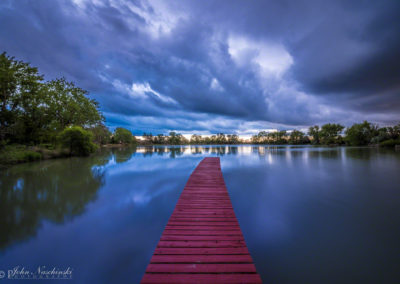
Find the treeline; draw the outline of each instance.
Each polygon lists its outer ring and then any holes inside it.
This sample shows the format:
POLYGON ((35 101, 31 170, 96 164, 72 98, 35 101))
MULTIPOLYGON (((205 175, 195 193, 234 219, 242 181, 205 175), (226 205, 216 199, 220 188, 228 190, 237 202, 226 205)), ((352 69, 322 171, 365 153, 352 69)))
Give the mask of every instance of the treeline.
POLYGON ((213 135, 205 137, 195 134, 191 136, 190 140, 185 138, 182 134, 174 132, 170 132, 168 136, 161 134, 154 135, 154 136, 150 133, 143 133, 143 141, 140 143, 147 145, 179 145, 192 144, 196 145, 205 144, 238 144, 244 142, 239 139, 238 135, 234 134, 230 134, 226 135, 224 133, 220 133, 213 135))
POLYGON ((87 155, 94 151, 98 145, 113 142, 129 141, 129 143, 134 142, 134 138, 128 130, 118 129, 113 135, 104 124, 104 118, 99 109, 98 103, 88 97, 88 92, 67 81, 63 78, 45 81, 43 75, 39 74, 38 69, 25 62, 21 62, 3 52, 0 57, 0 162, 14 162, 39 159, 46 155, 60 156, 65 155, 87 155))
MULTIPOLYGON (((88 92, 63 78, 45 81, 43 75, 39 74, 38 69, 25 62, 20 61, 2 52, 0 59, 0 163, 8 163, 70 155, 88 155, 96 150, 98 146, 111 143, 118 144, 134 144, 138 142, 129 130, 119 127, 112 134, 104 123, 105 119, 99 110, 99 106, 96 101, 88 97, 88 92)), ((393 127, 379 127, 366 121, 347 128, 339 124, 327 124, 320 126, 311 126, 307 134, 297 130, 289 132, 285 131, 271 132, 262 131, 251 138, 251 143, 258 144, 295 144, 352 145, 356 146, 374 144, 388 146, 400 144, 400 124, 393 127)), ((175 132, 170 132, 168 136, 162 134, 154 135, 144 133, 142 144, 167 144, 172 145, 195 144, 236 144, 245 143, 237 135, 220 133, 210 136, 192 135, 190 139, 186 139, 183 135, 175 132)))
POLYGON ((366 121, 362 123, 357 123, 345 129, 344 125, 336 124, 326 124, 319 127, 318 125, 309 127, 308 133, 305 133, 298 130, 294 130, 290 132, 285 131, 270 132, 262 131, 251 137, 251 143, 256 144, 295 144, 332 145, 338 145, 361 146, 372 145, 389 146, 400 145, 400 123, 392 127, 379 127, 379 126, 366 121))
POLYGON ((321 126, 316 125, 309 128, 307 133, 297 130, 287 131, 285 130, 272 132, 262 131, 257 134, 252 136, 249 142, 241 139, 235 134, 228 134, 220 133, 213 135, 204 137, 194 134, 190 139, 186 139, 183 135, 175 132, 170 132, 169 135, 159 134, 155 135, 148 133, 143 133, 143 139, 137 142, 144 145, 185 145, 189 144, 196 145, 201 145, 242 144, 246 143, 257 144, 279 144, 302 145, 306 144, 319 145, 340 145, 359 146, 374 145, 389 146, 400 145, 400 123, 392 127, 380 127, 364 120, 364 123, 354 124, 346 129, 343 125, 330 123, 321 126))

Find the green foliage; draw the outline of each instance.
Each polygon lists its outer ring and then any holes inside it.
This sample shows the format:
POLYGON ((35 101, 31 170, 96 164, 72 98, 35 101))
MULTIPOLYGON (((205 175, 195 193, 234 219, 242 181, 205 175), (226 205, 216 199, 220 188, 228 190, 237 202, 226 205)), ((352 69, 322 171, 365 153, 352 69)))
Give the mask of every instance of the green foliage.
POLYGON ((342 138, 340 134, 344 128, 345 127, 339 124, 333 124, 329 123, 322 126, 320 132, 319 130, 319 134, 320 142, 325 145, 334 144, 341 144, 342 140, 342 138))
POLYGON ((349 145, 356 146, 368 145, 371 141, 371 140, 375 135, 379 133, 377 129, 377 127, 366 121, 362 123, 358 124, 354 124, 345 131, 346 136, 345 140, 349 145))
POLYGON ((50 143, 43 143, 39 145, 40 148, 49 150, 53 150, 55 149, 55 145, 50 143))
POLYGON ((329 123, 329 124, 322 125, 321 129, 318 125, 317 125, 309 127, 308 135, 312 137, 311 143, 315 145, 322 144, 326 145, 333 144, 341 144, 343 143, 343 139, 341 135, 340 135, 344 128, 345 127, 339 124, 333 124, 329 123))
POLYGON ((71 155, 86 156, 95 151, 97 147, 92 141, 92 133, 83 129, 82 127, 78 126, 74 126, 66 128, 62 131, 59 137, 61 144, 69 149, 71 155))
POLYGON ((0 164, 11 164, 25 162, 33 161, 42 159, 42 155, 40 153, 33 151, 29 149, 26 146, 22 145, 6 145, 0 152, 0 164))
POLYGON ((43 157, 42 156, 40 153, 32 151, 26 151, 24 155, 24 160, 31 161, 39 160, 43 157))
POLYGON ((293 130, 289 135, 286 130, 281 131, 270 132, 262 131, 255 135, 251 138, 251 142, 254 144, 288 144, 286 143, 293 144, 306 144, 310 143, 310 141, 308 137, 302 132, 297 130, 293 130))
POLYGON ((309 134, 312 138, 312 144, 316 144, 316 145, 320 143, 319 132, 319 127, 320 126, 317 125, 309 127, 309 134))
POLYGON ((239 142, 239 136, 235 134, 228 134, 227 137, 227 144, 238 144, 239 142))
POLYGON ((188 141, 184 138, 182 134, 174 132, 170 132, 167 140, 168 144, 173 145, 179 145, 188 143, 188 141))
POLYGON ((204 138, 200 135, 195 135, 197 134, 192 135, 190 140, 190 144, 238 144, 241 142, 238 135, 234 134, 230 134, 226 135, 222 133, 218 133, 217 135, 213 135, 210 137, 204 137, 204 138))
POLYGON ((400 138, 400 124, 397 125, 393 127, 386 127, 380 128, 377 130, 377 134, 371 139, 371 143, 374 144, 378 144, 384 141, 389 140, 395 140, 399 138, 400 138))
POLYGON ((384 141, 379 144, 380 147, 395 147, 396 145, 400 145, 400 139, 394 140, 396 139, 392 139, 384 141))
POLYGON ((251 140, 253 144, 287 144, 288 140, 288 136, 286 130, 282 130, 282 131, 269 132, 263 131, 259 132, 258 135, 253 136, 251 140))
POLYGON ((290 135, 289 140, 289 144, 305 144, 309 143, 308 137, 306 137, 304 133, 300 131, 296 130, 293 130, 290 135))
POLYGON ((116 129, 114 133, 114 142, 118 144, 127 144, 136 143, 136 139, 135 138, 129 130, 121 127, 116 128, 116 129))
POLYGON ((154 144, 164 144, 166 140, 166 137, 162 134, 158 134, 158 135, 154 137, 153 142, 154 140, 154 144))
POLYGON ((8 141, 12 143, 35 144, 42 143, 54 143, 57 136, 65 127, 72 125, 78 125, 84 127, 94 127, 102 122, 104 119, 98 110, 98 106, 97 102, 87 97, 88 92, 75 86, 72 82, 68 82, 64 79, 58 79, 47 82, 43 82, 43 76, 39 75, 37 68, 31 66, 27 63, 17 60, 3 53, 0 56, 0 140, 4 145, 4 141, 8 141))
POLYGON ((101 123, 96 126, 88 129, 91 132, 93 136, 93 142, 99 145, 103 145, 107 144, 111 142, 111 138, 112 134, 104 124, 101 123))
MULTIPOLYGON (((39 103, 37 98, 41 96, 40 88, 43 77, 38 74, 37 68, 32 67, 27 63, 15 60, 14 57, 10 57, 5 53, 0 54, 0 120, 0 139, 4 140, 15 135, 15 125, 22 118, 26 123, 26 118, 22 115, 27 111, 33 112, 33 117, 35 117, 34 113, 37 108, 39 103)), ((29 133, 29 125, 25 131, 29 133)), ((32 125, 37 122, 31 121, 32 125)))
POLYGON ((52 119, 50 122, 50 128, 56 130, 62 130, 66 127, 72 125, 86 127, 93 127, 101 123, 104 119, 98 110, 98 104, 95 100, 87 98, 88 92, 76 86, 72 82, 68 82, 63 78, 60 79, 52 80, 45 85, 45 91, 49 99, 45 102, 48 107, 48 113, 52 119))
POLYGON ((219 133, 215 136, 214 143, 217 144, 226 144, 226 141, 227 143, 226 137, 224 133, 219 133))
POLYGON ((287 134, 286 130, 281 131, 275 132, 276 138, 276 144, 286 144, 287 142, 287 138, 286 140, 287 134))
POLYGON ((203 144, 204 142, 204 140, 201 135, 198 135, 194 134, 191 136, 190 143, 193 144, 203 144))

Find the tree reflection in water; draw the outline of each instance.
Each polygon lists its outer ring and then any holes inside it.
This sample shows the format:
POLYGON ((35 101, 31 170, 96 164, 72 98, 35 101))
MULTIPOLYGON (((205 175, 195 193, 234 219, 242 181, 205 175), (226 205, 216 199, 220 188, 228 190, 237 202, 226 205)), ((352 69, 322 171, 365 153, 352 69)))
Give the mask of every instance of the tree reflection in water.
POLYGON ((57 223, 63 223, 83 213, 88 202, 96 199, 98 189, 103 185, 105 181, 103 165, 107 163, 111 157, 109 152, 104 153, 88 158, 76 158, 53 160, 37 163, 31 163, 13 166, 0 172, 0 248, 4 248, 17 241, 21 241, 35 235, 43 220, 47 220, 57 223))
POLYGON ((98 189, 105 184, 105 165, 112 160, 117 164, 124 163, 130 160, 136 155, 140 155, 144 157, 161 156, 174 159, 184 155, 215 155, 219 156, 230 155, 257 155, 261 158, 267 157, 271 161, 284 158, 289 161, 293 158, 335 160, 342 159, 343 154, 349 158, 367 160, 378 155, 384 155, 393 156, 393 150, 369 148, 329 148, 299 147, 272 145, 265 146, 255 145, 238 146, 226 145, 181 145, 177 146, 155 146, 118 148, 106 149, 88 158, 77 158, 53 160, 36 163, 31 163, 13 166, 0 172, 0 250, 17 241, 21 241, 35 235, 43 220, 47 220, 56 223, 63 223, 83 213, 88 203, 96 199, 98 189))

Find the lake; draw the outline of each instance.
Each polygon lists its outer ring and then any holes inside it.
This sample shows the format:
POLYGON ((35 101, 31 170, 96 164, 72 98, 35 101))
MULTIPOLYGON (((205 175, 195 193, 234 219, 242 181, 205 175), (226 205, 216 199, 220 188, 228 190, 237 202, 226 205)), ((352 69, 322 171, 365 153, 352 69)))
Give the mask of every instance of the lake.
MULTIPOLYGON (((61 281, 65 283, 138 283, 142 276, 182 190, 191 173, 204 156, 220 156, 222 170, 235 212, 257 269, 265 283, 400 283, 400 151, 371 148, 268 146, 171 146, 105 149, 90 157, 51 160, 12 166, 0 171, 0 270, 7 272, 17 266, 33 271, 40 267, 64 269, 72 268, 72 280, 61 281)), ((46 280, 46 284, 61 280, 46 280)))

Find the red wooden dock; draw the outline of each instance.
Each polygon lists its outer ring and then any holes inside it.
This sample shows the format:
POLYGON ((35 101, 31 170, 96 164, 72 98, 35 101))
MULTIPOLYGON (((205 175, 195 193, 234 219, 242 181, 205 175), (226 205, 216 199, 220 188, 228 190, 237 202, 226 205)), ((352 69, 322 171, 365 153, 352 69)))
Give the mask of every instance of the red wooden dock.
POLYGON ((224 181, 220 166, 220 158, 204 158, 191 175, 183 191, 164 231, 143 277, 141 283, 262 283, 261 279, 257 272, 244 240, 242 233, 234 212, 224 181))

